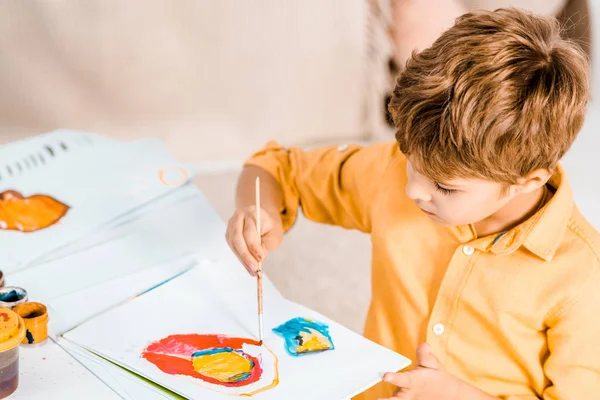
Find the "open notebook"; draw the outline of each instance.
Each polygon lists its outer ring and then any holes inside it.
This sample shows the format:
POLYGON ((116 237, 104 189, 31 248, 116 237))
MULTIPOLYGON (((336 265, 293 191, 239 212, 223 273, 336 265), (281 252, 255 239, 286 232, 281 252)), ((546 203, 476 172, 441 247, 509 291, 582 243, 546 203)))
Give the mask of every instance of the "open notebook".
POLYGON ((4 250, 0 253, 0 263, 6 273, 24 268, 40 258, 61 247, 72 243, 101 227, 111 223, 139 207, 172 191, 176 190, 189 181, 191 174, 190 170, 167 153, 160 140, 147 140, 131 142, 120 142, 97 135, 68 131, 58 131, 0 147, 0 157, 3 161, 0 167, 0 241, 4 250))

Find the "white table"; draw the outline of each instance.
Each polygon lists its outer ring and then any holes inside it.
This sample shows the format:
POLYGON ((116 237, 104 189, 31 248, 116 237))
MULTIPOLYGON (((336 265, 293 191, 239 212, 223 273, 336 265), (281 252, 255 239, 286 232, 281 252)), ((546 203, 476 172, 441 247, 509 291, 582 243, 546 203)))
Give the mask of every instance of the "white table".
POLYGON ((20 351, 20 367, 19 386, 17 390, 9 399, 22 400, 39 400, 102 399, 110 400, 122 398, 55 343, 49 339, 37 347, 21 346, 20 351))

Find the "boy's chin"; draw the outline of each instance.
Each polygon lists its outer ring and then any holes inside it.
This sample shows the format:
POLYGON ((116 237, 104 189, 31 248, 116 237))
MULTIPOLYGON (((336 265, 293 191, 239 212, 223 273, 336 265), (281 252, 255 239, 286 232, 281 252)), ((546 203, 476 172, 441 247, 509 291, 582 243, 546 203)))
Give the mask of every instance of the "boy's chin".
POLYGON ((450 226, 448 227, 463 225, 467 225, 468 223, 464 224, 462 223, 458 223, 454 221, 449 221, 446 219, 435 214, 426 214, 431 220, 433 222, 438 225, 443 226, 450 226))

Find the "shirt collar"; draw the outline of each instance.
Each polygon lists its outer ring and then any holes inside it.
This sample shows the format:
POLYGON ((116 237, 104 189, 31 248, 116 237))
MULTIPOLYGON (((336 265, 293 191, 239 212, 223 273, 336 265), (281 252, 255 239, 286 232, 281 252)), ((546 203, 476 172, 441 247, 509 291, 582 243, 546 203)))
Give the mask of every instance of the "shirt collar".
POLYGON ((490 251, 495 254, 502 255, 511 254, 522 246, 526 248, 534 254, 546 261, 551 261, 563 237, 574 206, 573 195, 562 166, 560 163, 548 183, 556 190, 551 200, 529 219, 506 232, 488 237, 477 239, 473 244, 477 249, 490 251))

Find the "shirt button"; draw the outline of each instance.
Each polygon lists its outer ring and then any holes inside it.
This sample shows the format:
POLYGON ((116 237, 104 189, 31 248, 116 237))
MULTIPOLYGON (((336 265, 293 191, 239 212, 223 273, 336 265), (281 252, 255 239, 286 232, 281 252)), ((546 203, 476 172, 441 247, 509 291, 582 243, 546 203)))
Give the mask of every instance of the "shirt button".
POLYGON ((473 247, 469 246, 464 246, 463 249, 463 253, 468 256, 472 255, 474 253, 475 249, 473 247))
POLYGON ((340 152, 347 150, 349 146, 347 145, 349 144, 342 144, 337 147, 337 150, 340 152))
POLYGON ((445 328, 443 324, 442 323, 438 323, 433 326, 433 332, 438 336, 443 334, 445 330, 445 328))

